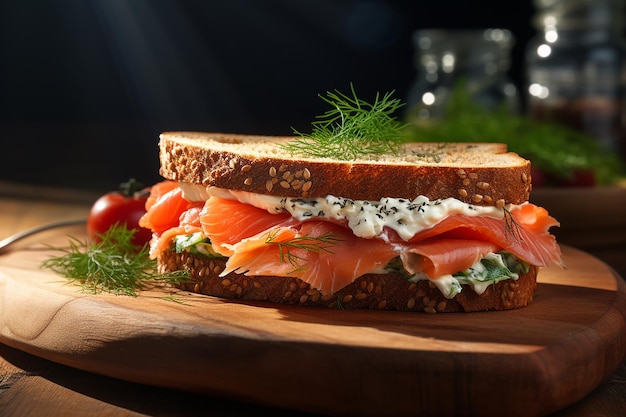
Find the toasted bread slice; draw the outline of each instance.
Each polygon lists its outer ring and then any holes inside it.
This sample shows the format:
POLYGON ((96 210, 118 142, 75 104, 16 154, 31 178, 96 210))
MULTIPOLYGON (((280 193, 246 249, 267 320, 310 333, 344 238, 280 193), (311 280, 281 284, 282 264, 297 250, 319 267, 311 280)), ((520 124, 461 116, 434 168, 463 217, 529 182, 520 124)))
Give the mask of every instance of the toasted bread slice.
POLYGON ((516 154, 507 151, 506 145, 493 143, 409 143, 405 145, 402 154, 378 156, 349 161, 329 158, 304 158, 290 155, 280 145, 296 137, 282 137, 193 132, 167 132, 160 135, 160 174, 170 180, 285 197, 317 198, 331 195, 358 200, 379 200, 385 197, 413 199, 421 194, 432 200, 453 197, 470 204, 503 206, 509 203, 518 204, 528 201, 531 188, 530 162, 516 154))

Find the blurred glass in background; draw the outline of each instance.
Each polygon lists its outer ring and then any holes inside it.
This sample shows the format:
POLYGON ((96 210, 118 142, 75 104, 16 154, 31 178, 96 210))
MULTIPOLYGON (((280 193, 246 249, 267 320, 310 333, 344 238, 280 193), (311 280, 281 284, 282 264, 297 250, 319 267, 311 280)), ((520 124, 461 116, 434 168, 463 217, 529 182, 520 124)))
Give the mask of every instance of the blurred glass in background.
POLYGON ((507 74, 511 61, 510 53, 514 42, 514 37, 510 31, 505 29, 455 30, 432 29, 415 31, 413 35, 413 40, 415 55, 414 61, 417 75, 408 95, 408 119, 415 123, 423 123, 432 120, 442 119, 445 115, 445 107, 455 88, 464 88, 473 102, 491 110, 504 106, 514 113, 521 111, 518 90, 507 74))
POLYGON ((626 16, 624 0, 533 0, 537 11, 533 22, 538 34, 527 46, 528 115, 533 119, 559 122, 593 136, 609 150, 620 153, 626 159, 626 113, 625 90, 626 84, 624 28, 626 16))

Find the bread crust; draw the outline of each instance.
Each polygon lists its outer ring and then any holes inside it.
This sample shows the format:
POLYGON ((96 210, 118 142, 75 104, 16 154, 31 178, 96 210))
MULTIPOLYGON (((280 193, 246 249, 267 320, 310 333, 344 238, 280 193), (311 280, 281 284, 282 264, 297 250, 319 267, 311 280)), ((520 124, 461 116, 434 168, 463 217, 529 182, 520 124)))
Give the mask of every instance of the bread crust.
POLYGON ((358 200, 376 201, 386 197, 413 199, 421 194, 432 200, 453 197, 470 204, 502 206, 509 203, 518 204, 528 201, 531 190, 530 162, 512 153, 506 152, 506 146, 501 144, 449 144, 415 143, 406 145, 412 160, 369 161, 348 161, 317 159, 297 159, 281 153, 258 154, 245 148, 285 142, 294 138, 191 132, 168 132, 160 136, 160 174, 165 178, 176 181, 285 197, 304 198, 324 197, 330 195, 358 200), (463 162, 446 161, 446 157, 463 152, 463 162), (495 163, 478 163, 482 157, 495 163), (232 149, 223 144, 233 144, 232 149))
POLYGON ((351 309, 369 309, 435 313, 440 312, 469 312, 512 309, 526 306, 532 301, 536 287, 537 267, 531 266, 529 272, 516 280, 506 280, 490 286, 479 296, 468 286, 463 284, 463 290, 452 299, 446 299, 437 288, 428 281, 410 282, 399 273, 379 274, 366 274, 333 295, 323 295, 298 278, 290 277, 249 276, 231 272, 221 278, 219 274, 225 269, 226 258, 210 258, 183 252, 165 251, 158 255, 159 271, 163 273, 179 270, 189 270, 191 281, 179 285, 182 290, 224 298, 319 307, 351 309))

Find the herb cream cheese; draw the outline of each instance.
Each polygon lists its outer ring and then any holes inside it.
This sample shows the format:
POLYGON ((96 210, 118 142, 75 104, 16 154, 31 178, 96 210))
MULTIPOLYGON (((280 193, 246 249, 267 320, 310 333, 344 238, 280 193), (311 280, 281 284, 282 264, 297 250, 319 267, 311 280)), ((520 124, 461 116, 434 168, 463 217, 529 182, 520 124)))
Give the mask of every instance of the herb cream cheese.
POLYGON ((322 198, 288 198, 237 191, 180 183, 184 198, 193 201, 204 201, 213 196, 222 198, 233 199, 268 211, 273 214, 286 212, 295 218, 302 221, 315 218, 337 222, 346 222, 355 236, 363 238, 384 237, 384 228, 393 229, 403 240, 407 241, 420 231, 430 228, 449 216, 458 215, 491 217, 497 219, 504 219, 504 209, 491 206, 480 206, 468 204, 454 198, 431 200, 424 196, 419 196, 412 200, 399 198, 384 198, 379 201, 354 200, 330 195, 322 198))

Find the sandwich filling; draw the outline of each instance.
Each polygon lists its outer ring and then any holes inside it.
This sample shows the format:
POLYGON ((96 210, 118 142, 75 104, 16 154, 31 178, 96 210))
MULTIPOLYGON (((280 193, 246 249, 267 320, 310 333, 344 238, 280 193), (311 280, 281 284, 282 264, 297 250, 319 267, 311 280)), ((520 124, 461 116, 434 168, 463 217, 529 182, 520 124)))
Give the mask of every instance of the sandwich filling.
POLYGON ((298 277, 323 294, 333 294, 364 274, 400 272, 410 281, 431 280, 447 298, 455 297, 466 283, 480 294, 490 285, 505 279, 517 279, 528 271, 529 265, 546 266, 552 263, 561 264, 560 250, 548 228, 559 225, 544 209, 529 203, 500 207, 471 205, 452 198, 431 201, 422 195, 412 199, 385 198, 378 201, 359 201, 333 196, 313 199, 287 198, 165 181, 154 186, 146 206, 147 212, 139 224, 152 230, 151 255, 155 257, 164 250, 186 251, 202 256, 227 258, 224 275, 234 272, 252 276, 298 277))

